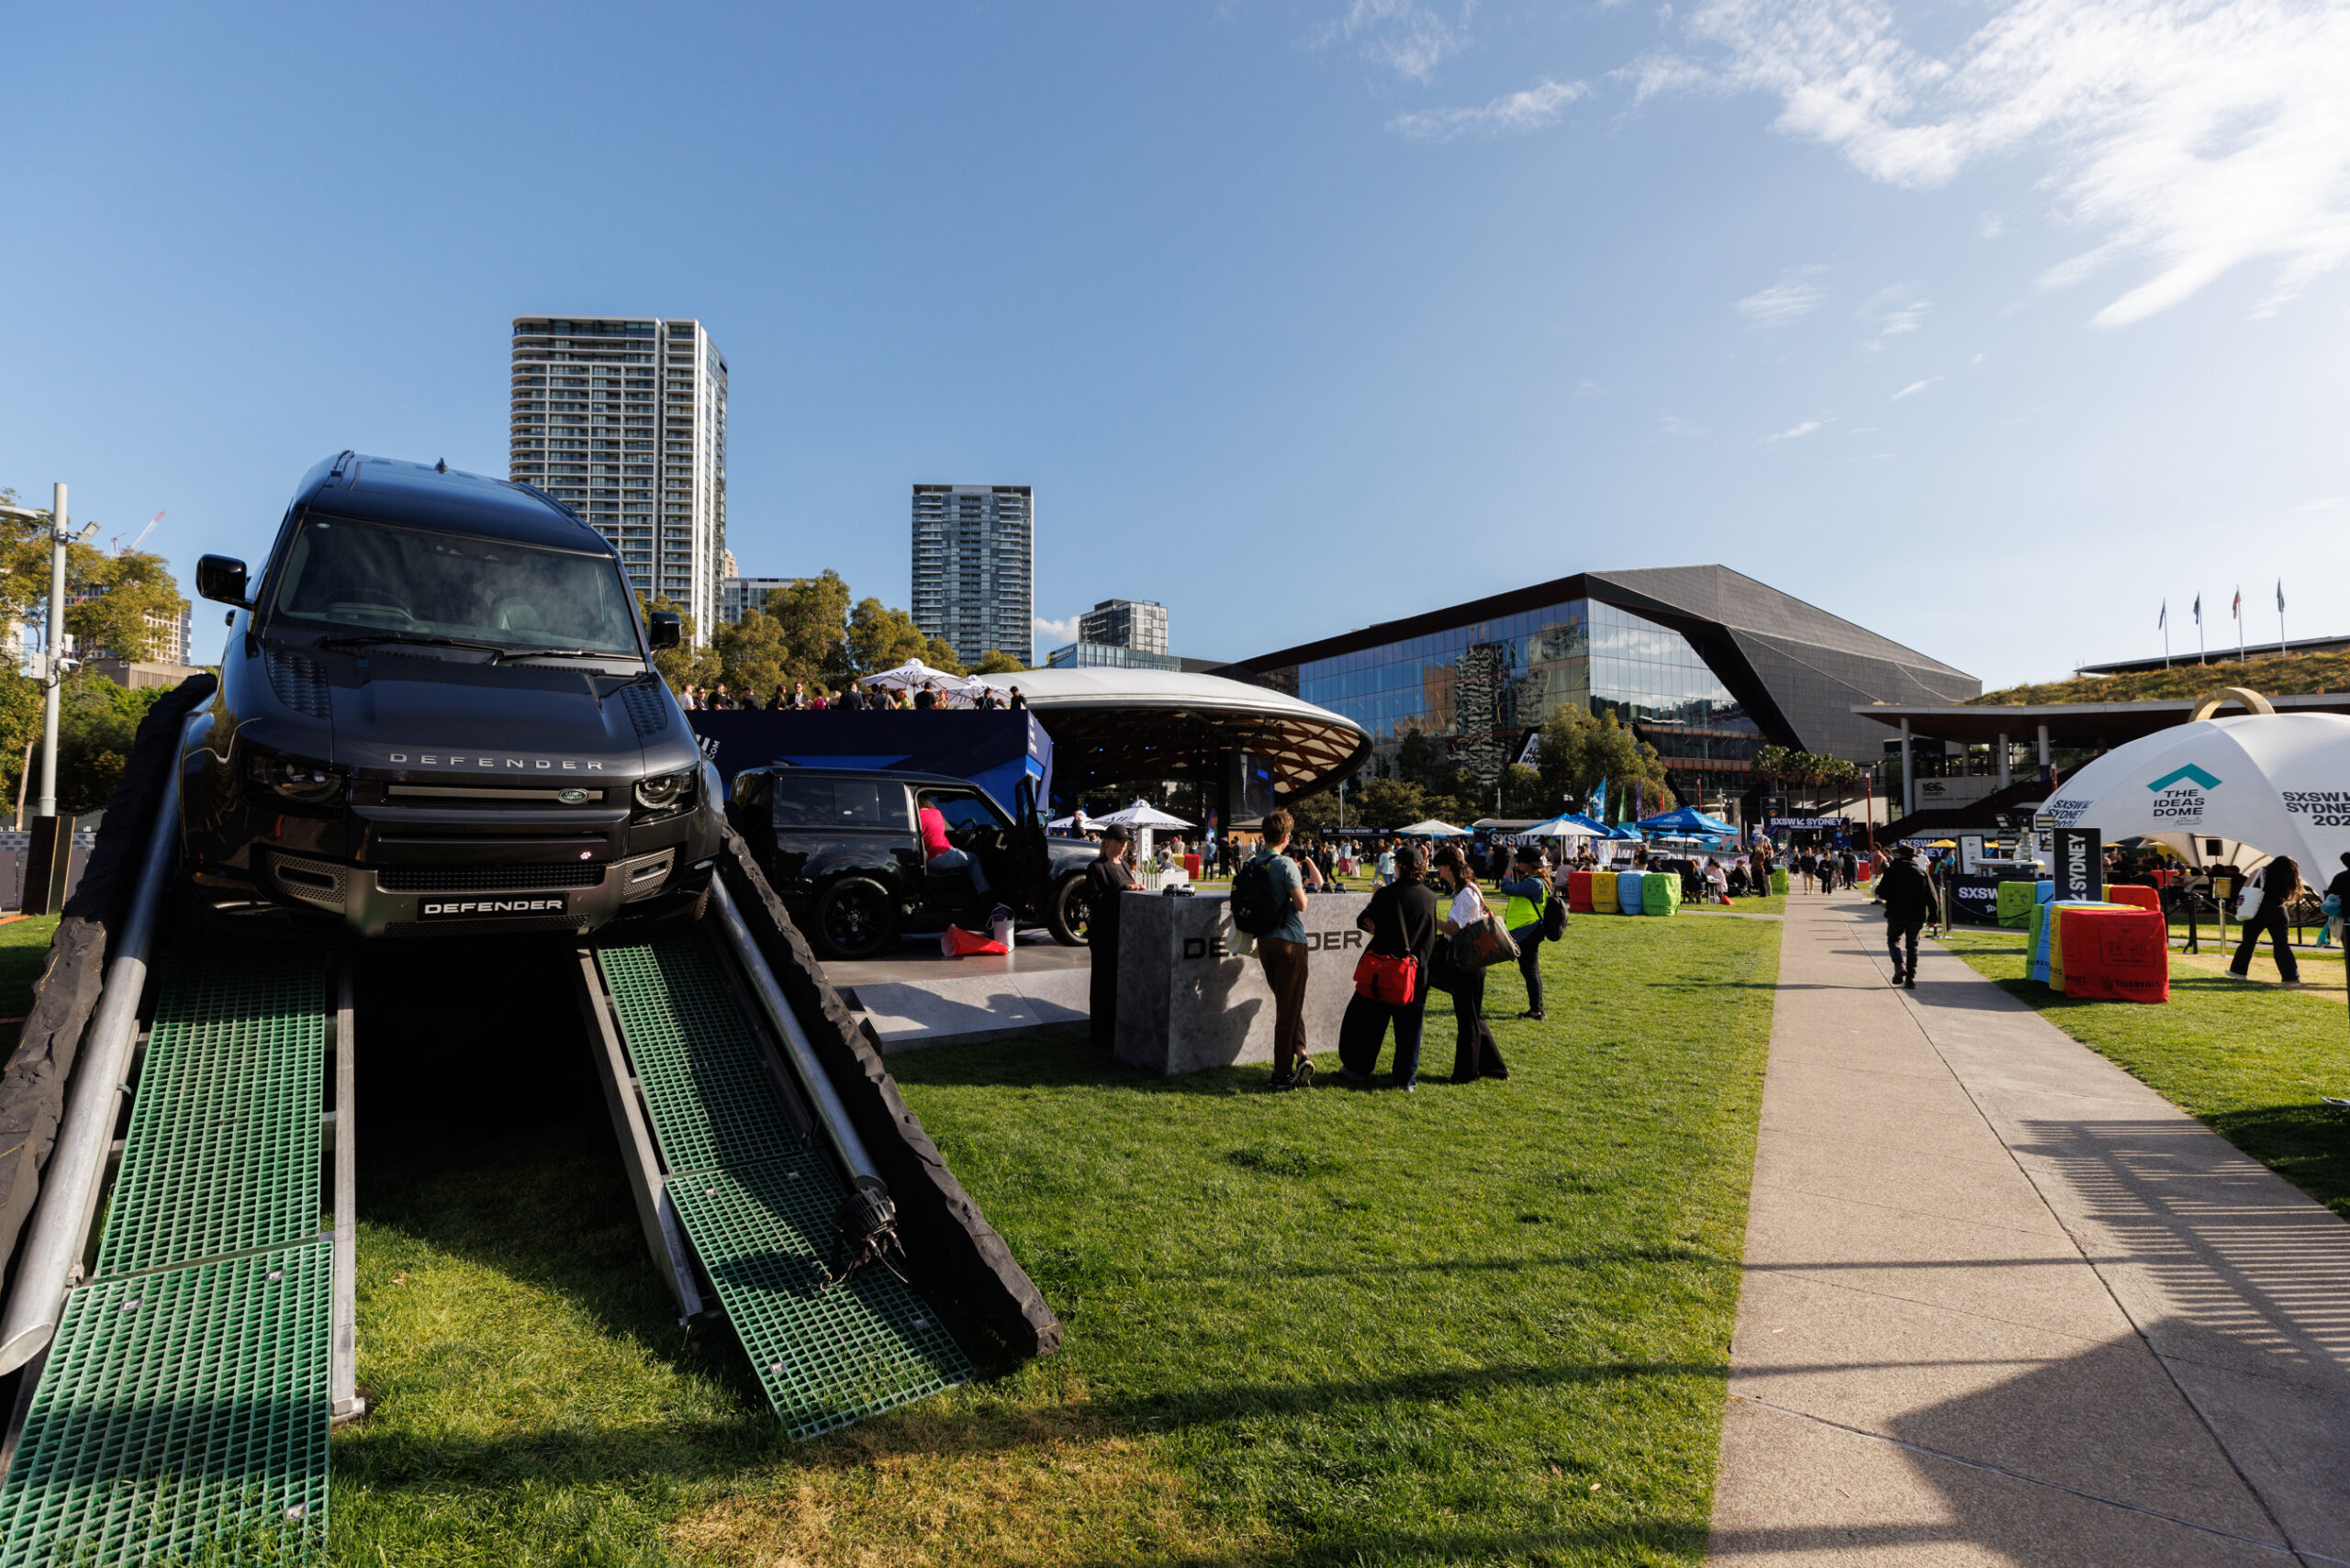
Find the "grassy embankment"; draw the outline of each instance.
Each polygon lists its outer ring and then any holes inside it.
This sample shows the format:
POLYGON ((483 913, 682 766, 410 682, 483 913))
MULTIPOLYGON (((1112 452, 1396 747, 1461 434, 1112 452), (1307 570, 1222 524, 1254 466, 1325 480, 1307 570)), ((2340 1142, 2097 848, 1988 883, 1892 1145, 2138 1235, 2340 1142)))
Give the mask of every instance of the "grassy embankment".
MULTIPOLYGON (((2277 971, 2263 949, 2248 982, 2229 978, 2215 949, 2202 958, 2173 954, 2170 1002, 2161 1005, 2074 1001, 2026 978, 2022 932, 1959 926, 1945 941, 1967 963, 2034 1007, 2070 1036, 2107 1057, 2344 1216, 2350 1219, 2350 1125, 2319 1103, 2324 1095, 2350 1096, 2350 1016, 2345 1016, 2339 964, 2324 966, 2325 986, 2297 992, 2274 984, 2277 971)), ((2315 982, 2320 966, 2304 963, 2304 974, 2315 982)))
POLYGON ((2154 670, 2104 677, 2076 677, 2056 681, 2003 689, 1970 700, 1983 706, 2191 699, 2211 694, 2224 686, 2243 686, 2266 695, 2350 691, 2350 652, 2263 655, 2255 648, 2247 660, 2198 666, 2189 658, 2168 670, 2154 670))
MULTIPOLYGON (((379 1113, 361 1197, 361 1372, 375 1414, 335 1440, 332 1548, 337 1563, 875 1563, 1696 1562, 1702 1558, 1779 936, 1773 922, 1591 918, 1549 952, 1550 1023, 1521 1023, 1515 970, 1490 985, 1511 1081, 1420 1091, 1259 1093, 1263 1068, 1158 1079, 1114 1067, 1066 1036, 893 1058, 905 1095, 1068 1324, 1060 1355, 986 1371, 978 1384, 804 1447, 779 1439, 723 1327, 680 1330, 646 1260, 600 1106, 588 1101, 560 1125, 402 1156, 379 1113)), ((1427 1061, 1450 1068, 1449 1002, 1436 1002, 1427 1061)))

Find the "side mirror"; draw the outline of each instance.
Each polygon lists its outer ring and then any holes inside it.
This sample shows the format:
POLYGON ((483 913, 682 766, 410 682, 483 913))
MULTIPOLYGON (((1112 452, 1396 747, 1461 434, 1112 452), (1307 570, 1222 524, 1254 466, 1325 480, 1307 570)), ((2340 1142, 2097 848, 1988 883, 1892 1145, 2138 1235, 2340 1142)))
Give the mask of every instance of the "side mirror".
POLYGON ((647 619, 648 644, 655 652, 672 649, 680 645, 682 638, 682 619, 677 613, 667 611, 651 611, 647 619))
POLYGON ((200 557, 196 568, 196 584, 199 597, 240 608, 249 608, 246 564, 241 561, 226 556, 207 554, 200 557))

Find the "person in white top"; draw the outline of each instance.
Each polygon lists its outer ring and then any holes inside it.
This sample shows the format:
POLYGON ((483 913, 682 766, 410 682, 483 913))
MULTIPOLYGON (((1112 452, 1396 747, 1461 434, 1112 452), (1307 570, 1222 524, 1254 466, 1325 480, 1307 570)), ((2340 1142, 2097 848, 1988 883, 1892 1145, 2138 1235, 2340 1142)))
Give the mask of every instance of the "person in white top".
MULTIPOLYGON (((1453 1080, 1458 1084, 1483 1077, 1506 1079, 1508 1072, 1483 1012, 1486 972, 1481 968, 1465 967, 1456 961, 1448 966, 1456 1021, 1456 1055, 1453 1080)), ((1484 922, 1487 907, 1472 869, 1460 849, 1449 846, 1438 851, 1433 863, 1439 887, 1451 896, 1444 907, 1443 935, 1457 940, 1459 934, 1484 922)))

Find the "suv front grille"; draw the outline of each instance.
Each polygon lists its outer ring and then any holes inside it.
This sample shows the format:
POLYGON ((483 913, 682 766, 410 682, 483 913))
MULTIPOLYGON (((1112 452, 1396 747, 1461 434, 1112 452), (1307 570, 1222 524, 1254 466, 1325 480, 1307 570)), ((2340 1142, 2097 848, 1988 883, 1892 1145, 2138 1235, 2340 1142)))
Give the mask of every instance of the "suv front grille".
POLYGON ((595 887, 602 883, 607 868, 598 863, 536 867, 388 867, 378 869, 378 888, 386 892, 442 893, 543 890, 595 887))

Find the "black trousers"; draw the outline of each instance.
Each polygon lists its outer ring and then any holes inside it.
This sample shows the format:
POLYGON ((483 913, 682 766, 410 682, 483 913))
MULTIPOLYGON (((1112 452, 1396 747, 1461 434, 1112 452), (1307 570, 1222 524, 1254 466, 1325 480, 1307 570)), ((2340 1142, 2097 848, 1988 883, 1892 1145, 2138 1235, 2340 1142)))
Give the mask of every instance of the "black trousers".
POLYGON ((2247 975, 2254 951, 2264 931, 2271 937, 2273 954, 2282 979, 2288 981, 2299 980, 2298 961, 2290 947, 2285 910, 2282 904, 2265 904, 2264 908, 2250 921, 2241 926, 2242 938, 2231 965, 2232 972, 2240 977, 2247 975))
POLYGON ((1921 914, 1914 918, 1887 917, 1887 944, 1897 979, 1903 976, 1915 977, 1919 938, 1925 917, 1921 914), (1907 955, 1905 966, 1904 948, 1905 939, 1907 955))
POLYGON ((1089 991, 1090 1037, 1092 1047, 1113 1052, 1116 1035, 1117 975, 1119 949, 1115 929, 1105 934, 1097 919, 1089 934, 1091 972, 1089 991))
POLYGON ((1350 999, 1341 1021, 1338 1049, 1342 1069, 1367 1077, 1373 1072, 1390 1025, 1393 1027, 1395 1045, 1393 1077, 1398 1088, 1416 1084, 1424 1028, 1427 985, 1424 970, 1411 1002, 1389 1004, 1358 993, 1350 999))
POLYGON ((1480 1077, 1507 1078, 1508 1072, 1487 1021, 1482 1016, 1486 977, 1483 970, 1455 969, 1452 991, 1456 1022, 1456 1054, 1453 1078, 1455 1082, 1467 1082, 1480 1077))
POLYGON ((1543 988, 1538 948, 1544 939, 1541 925, 1537 924, 1510 933, 1518 946, 1517 963, 1527 991, 1528 1011, 1538 1014, 1544 1013, 1543 988))

